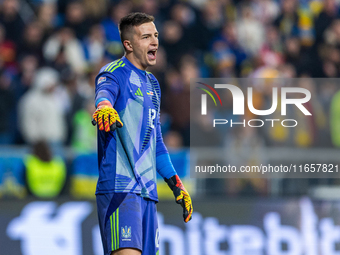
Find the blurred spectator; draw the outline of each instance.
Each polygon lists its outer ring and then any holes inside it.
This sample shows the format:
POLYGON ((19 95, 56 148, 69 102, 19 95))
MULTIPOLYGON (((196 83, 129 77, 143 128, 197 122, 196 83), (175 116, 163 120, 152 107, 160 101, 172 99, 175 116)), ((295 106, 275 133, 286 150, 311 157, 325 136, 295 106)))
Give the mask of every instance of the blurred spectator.
POLYGON ((339 18, 339 10, 335 0, 324 0, 323 3, 323 9, 315 21, 316 44, 323 42, 323 38, 325 30, 331 25, 334 20, 334 19, 339 18))
POLYGON ((183 30, 179 23, 175 21, 166 21, 163 26, 162 30, 163 34, 161 38, 162 40, 160 44, 163 46, 167 54, 167 59, 168 63, 172 66, 177 66, 180 59, 183 54, 187 52, 188 48, 188 44, 187 46, 183 41, 183 30))
MULTIPOLYGON (((204 44, 208 38, 204 38, 203 30, 202 29, 202 25, 199 18, 200 12, 196 12, 194 8, 188 4, 182 3, 175 3, 170 10, 171 18, 167 21, 173 21, 177 23, 181 28, 182 33, 180 39, 181 37, 181 42, 183 47, 187 48, 187 54, 192 54, 194 50, 200 47, 202 43, 204 44)), ((161 29, 162 33, 164 33, 167 31, 165 29, 161 29)))
POLYGON ((324 34, 324 38, 325 44, 324 44, 319 48, 320 50, 320 56, 323 60, 323 71, 326 77, 337 77, 339 72, 340 64, 340 19, 335 19, 337 20, 334 20, 329 28, 325 30, 324 34))
POLYGON ((91 67, 83 77, 80 77, 79 84, 81 84, 81 86, 78 86, 79 93, 83 95, 86 98, 94 98, 95 94, 95 79, 98 73, 101 66, 103 66, 103 64, 102 63, 97 66, 91 67))
POLYGON ((86 61, 91 65, 95 65, 100 63, 104 56, 105 52, 105 36, 103 28, 101 25, 93 25, 90 29, 88 36, 84 39, 83 44, 85 55, 86 61))
MULTIPOLYGON (((213 40, 212 47, 212 54, 214 54, 213 58, 215 71, 218 71, 213 75, 219 77, 219 71, 221 68, 220 64, 222 64, 222 67, 226 65, 226 63, 229 68, 228 73, 233 73, 235 68, 235 73, 236 77, 239 76, 242 63, 248 58, 244 50, 238 42, 237 35, 236 26, 235 22, 227 22, 223 27, 220 34, 213 40), (222 50, 223 54, 219 56, 219 51, 222 50), (234 55, 233 57, 229 55, 229 51, 234 55), (215 43, 218 42, 218 44, 215 43)), ((225 77, 225 71, 222 71, 221 77, 225 77)))
POLYGON ((18 50, 18 54, 19 56, 28 55, 36 55, 34 56, 38 58, 40 64, 44 63, 43 62, 42 46, 43 44, 44 31, 42 26, 39 22, 35 21, 30 23, 25 27, 25 31, 23 35, 23 37, 19 45, 18 50))
POLYGON ((179 132, 173 131, 171 131, 167 133, 164 138, 164 142, 166 146, 169 150, 178 150, 182 148, 183 146, 183 139, 179 132))
POLYGON ((243 6, 242 10, 242 17, 237 22, 237 27, 236 25, 237 30, 238 42, 245 50, 249 54, 253 56, 259 54, 259 51, 263 45, 265 32, 263 24, 262 24, 254 18, 251 8, 248 6, 243 6))
POLYGON ((111 57, 117 58, 123 55, 123 46, 122 46, 118 29, 118 24, 120 19, 130 13, 132 9, 132 3, 129 1, 121 1, 111 6, 110 9, 109 17, 103 20, 101 24, 103 25, 105 33, 106 39, 106 50, 111 57))
POLYGON ((92 99, 86 101, 83 108, 78 110, 74 115, 73 120, 73 126, 72 145, 73 149, 79 153, 90 153, 96 150, 97 139, 96 130, 93 126, 91 122, 93 112, 95 111, 95 107, 92 99))
MULTIPOLYGON (((198 21, 196 14, 194 10, 190 5, 182 3, 175 3, 170 10, 170 14, 171 16, 170 20, 172 20, 176 22, 181 25, 181 26, 185 31, 190 33, 192 29, 195 29, 195 26, 198 21)), ((186 32, 187 39, 190 40, 196 40, 192 38, 191 37, 186 32)))
POLYGON ((35 73, 38 67, 39 63, 37 56, 33 55, 24 55, 19 58, 20 62, 18 73, 18 75, 14 78, 12 86, 13 86, 13 90, 15 91, 16 101, 17 105, 18 101, 21 97, 23 95, 30 89, 34 78, 35 73))
POLYGON ((215 41, 212 47, 212 59, 213 63, 212 64, 215 71, 214 73, 214 77, 230 77, 235 76, 234 69, 235 64, 236 60, 235 61, 235 56, 232 51, 228 46, 226 42, 222 41, 215 41))
POLYGON ((43 52, 45 59, 54 65, 59 66, 70 65, 74 71, 81 75, 84 72, 86 67, 86 63, 84 54, 81 43, 77 38, 75 38, 74 34, 71 29, 67 28, 62 28, 50 37, 45 44, 43 48, 43 52))
POLYGON ((84 9, 86 17, 94 23, 99 23, 104 17, 107 11, 108 5, 108 1, 104 0, 83 0, 82 2, 84 6, 84 9))
POLYGON ((295 36, 297 36, 298 32, 297 23, 298 23, 298 19, 297 8, 298 4, 297 0, 281 0, 281 13, 278 17, 274 22, 274 25, 279 29, 281 37, 284 39, 288 37, 295 36))
POLYGON ((265 65, 275 67, 279 67, 279 65, 283 63, 284 59, 283 58, 283 46, 280 39, 278 30, 273 26, 268 26, 266 32, 266 38, 265 42, 262 47, 260 53, 261 58, 261 62, 265 65))
POLYGON ((20 60, 19 64, 18 73, 13 79, 11 86, 15 96, 14 101, 15 104, 13 116, 14 118, 13 123, 15 123, 15 127, 12 129, 15 133, 15 137, 16 143, 22 143, 23 141, 19 128, 18 115, 18 103, 20 99, 25 93, 31 89, 34 77, 39 64, 36 55, 24 55, 26 56, 21 56, 19 60, 20 60))
MULTIPOLYGON (((155 16, 159 14, 159 9, 158 11, 159 5, 158 1, 154 0, 144 0, 146 1, 142 1, 139 3, 137 3, 141 5, 137 7, 140 12, 148 13, 147 14, 155 16)), ((157 20, 157 17, 156 18, 157 20)))
POLYGON ((184 55, 181 61, 180 66, 180 73, 174 70, 168 71, 166 79, 169 86, 165 103, 166 111, 171 115, 172 123, 172 128, 180 132, 184 139, 184 145, 189 147, 189 134, 190 112, 190 102, 189 98, 190 92, 190 80, 199 77, 199 72, 195 58, 189 55, 184 55))
POLYGON ((297 69, 301 66, 300 59, 300 44, 298 39, 297 38, 291 37, 292 38, 288 38, 285 42, 285 51, 286 61, 291 64, 297 69))
POLYGON ((65 184, 66 178, 67 173, 65 164, 63 160, 59 157, 53 156, 51 151, 47 143, 43 141, 39 141, 33 145, 33 153, 27 156, 25 160, 26 174, 26 180, 28 189, 30 193, 37 197, 42 198, 48 198, 48 199, 56 197, 60 194, 65 184))
POLYGON ((73 133, 73 121, 75 113, 82 109, 84 106, 85 98, 80 89, 78 88, 81 86, 78 82, 78 75, 69 68, 66 68, 61 71, 61 81, 63 85, 56 92, 61 100, 62 98, 63 106, 63 111, 66 117, 67 123, 67 136, 66 143, 68 146, 71 142, 71 140, 73 133))
POLYGON ((148 0, 143 0, 145 1, 140 1, 140 6, 138 6, 138 11, 146 13, 155 17, 155 21, 156 27, 160 27, 161 23, 163 23, 165 18, 162 14, 159 9, 166 5, 166 1, 148 0))
POLYGON ((14 142, 14 128, 13 124, 15 124, 15 119, 13 119, 13 115, 15 107, 14 94, 10 87, 11 80, 9 76, 2 69, 0 72, 0 144, 10 144, 14 142))
POLYGON ((331 102, 330 114, 331 120, 331 124, 330 122, 332 141, 333 145, 337 147, 340 147, 340 91, 338 91, 334 96, 331 102))
POLYGON ((208 47, 211 38, 215 37, 222 27, 224 22, 224 19, 220 1, 216 1, 214 0, 212 1, 206 2, 206 3, 203 10, 202 9, 201 26, 200 33, 196 33, 196 35, 200 34, 200 39, 201 45, 199 45, 200 49, 204 49, 208 47))
POLYGON ((301 45, 306 48, 307 48, 311 47, 314 43, 315 36, 314 34, 313 19, 314 19, 312 11, 308 3, 306 2, 302 2, 300 6, 298 14, 299 14, 298 28, 298 32, 300 40, 301 45))
POLYGON ((18 111, 20 130, 26 143, 33 144, 41 140, 44 140, 59 147, 65 141, 66 135, 66 124, 62 109, 62 102, 56 97, 55 90, 59 83, 59 75, 55 70, 46 67, 38 70, 35 76, 32 89, 22 97, 19 103, 19 111, 18 111))
POLYGON ((44 2, 39 6, 38 15, 38 22, 40 23, 44 30, 44 34, 47 36, 50 36, 54 29, 57 24, 57 15, 56 17, 57 8, 56 4, 52 2, 44 2))
POLYGON ((2 66, 3 64, 5 68, 15 69, 16 67, 16 62, 15 64, 16 56, 16 45, 11 41, 6 39, 6 32, 4 27, 0 24, 0 59, 2 66))
POLYGON ((278 71, 281 73, 281 77, 286 78, 292 78, 296 77, 296 71, 294 67, 295 66, 293 66, 289 64, 283 64, 278 67, 278 71))
POLYGON ((273 22, 274 19, 278 16, 280 12, 280 8, 277 2, 276 1, 268 0, 254 0, 252 4, 252 8, 254 13, 254 17, 258 20, 265 24, 269 24, 273 22))
MULTIPOLYGON (((226 163, 238 167, 246 165, 251 166, 255 166, 266 163, 266 160, 264 146, 264 142, 262 138, 258 133, 258 129, 250 127, 247 124, 245 127, 235 128, 228 138, 227 147, 226 163)), ((236 179, 226 179, 226 186, 227 192, 231 195, 240 195, 247 196, 266 195, 268 191, 267 184, 267 179, 263 178, 256 178, 256 174, 250 172, 244 174, 244 178, 236 179)))
POLYGON ((86 16, 85 10, 82 2, 80 1, 73 1, 69 2, 66 8, 65 21, 65 27, 72 29, 78 39, 81 40, 85 37, 88 32, 88 28, 90 27, 91 23, 89 19, 86 16))
POLYGON ((1 7, 0 12, 0 23, 5 27, 6 33, 6 39, 13 41, 14 43, 18 45, 22 37, 22 36, 24 29, 24 23, 19 14, 19 10, 20 6, 18 0, 4 0, 1 7))
POLYGON ((323 77, 322 66, 322 61, 320 61, 318 56, 315 56, 315 53, 311 52, 310 54, 309 52, 303 53, 302 51, 300 42, 297 37, 290 37, 285 40, 284 51, 286 62, 292 65, 296 71, 296 74, 299 76, 306 74, 313 77, 323 77))

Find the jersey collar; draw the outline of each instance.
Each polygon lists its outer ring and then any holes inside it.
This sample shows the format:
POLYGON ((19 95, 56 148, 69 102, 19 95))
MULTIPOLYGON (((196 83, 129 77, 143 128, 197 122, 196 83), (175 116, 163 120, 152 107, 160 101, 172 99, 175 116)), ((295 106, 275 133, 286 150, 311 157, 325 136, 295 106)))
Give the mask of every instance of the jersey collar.
POLYGON ((127 65, 132 69, 137 71, 144 76, 148 75, 147 74, 147 72, 143 70, 139 69, 135 66, 124 56, 120 59, 124 61, 123 62, 127 65))

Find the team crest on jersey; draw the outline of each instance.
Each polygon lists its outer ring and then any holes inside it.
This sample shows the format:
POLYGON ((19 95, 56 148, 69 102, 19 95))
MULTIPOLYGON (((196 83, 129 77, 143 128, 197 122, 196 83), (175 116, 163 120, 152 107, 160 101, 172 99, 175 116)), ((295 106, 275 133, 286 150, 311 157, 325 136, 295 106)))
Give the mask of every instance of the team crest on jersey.
POLYGON ((129 227, 125 226, 125 229, 123 226, 121 229, 121 233, 124 241, 125 238, 126 239, 130 239, 131 237, 131 226, 129 227))
POLYGON ((97 84, 99 84, 105 81, 106 81, 106 77, 100 77, 98 80, 97 84))
POLYGON ((152 91, 147 90, 147 95, 152 96, 154 95, 154 92, 152 91))

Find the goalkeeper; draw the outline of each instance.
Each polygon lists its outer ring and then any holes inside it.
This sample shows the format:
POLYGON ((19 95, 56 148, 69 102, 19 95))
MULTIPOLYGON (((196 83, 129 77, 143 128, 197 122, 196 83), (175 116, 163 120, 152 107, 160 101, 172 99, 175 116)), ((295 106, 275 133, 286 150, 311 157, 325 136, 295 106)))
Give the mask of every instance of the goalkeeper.
POLYGON ((115 254, 120 255, 157 255, 159 250, 156 204, 158 200, 156 181, 156 170, 168 184, 174 194, 176 202, 182 206, 184 221, 188 222, 191 218, 193 210, 190 196, 185 189, 172 164, 167 150, 163 142, 160 126, 160 103, 161 95, 158 81, 151 73, 146 71, 147 67, 155 65, 158 46, 158 33, 154 23, 154 17, 143 13, 132 13, 120 19, 119 28, 120 35, 125 51, 125 56, 102 67, 96 79, 96 95, 95 102, 97 109, 93 115, 93 125, 98 124, 98 154, 99 176, 96 192, 96 196, 100 229, 105 255, 115 254))

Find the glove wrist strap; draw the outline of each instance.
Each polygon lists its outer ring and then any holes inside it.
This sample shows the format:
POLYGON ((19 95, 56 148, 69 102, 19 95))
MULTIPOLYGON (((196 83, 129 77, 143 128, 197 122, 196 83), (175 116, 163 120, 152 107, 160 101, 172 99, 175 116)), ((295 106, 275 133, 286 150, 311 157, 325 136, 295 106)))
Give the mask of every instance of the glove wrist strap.
POLYGON ((172 191, 173 191, 175 187, 181 188, 181 186, 183 186, 179 177, 177 176, 179 175, 175 175, 169 178, 170 179, 164 178, 165 181, 168 185, 172 191))
POLYGON ((97 109, 100 109, 106 106, 107 107, 113 108, 112 103, 111 105, 110 101, 106 100, 99 102, 97 106, 97 109))

